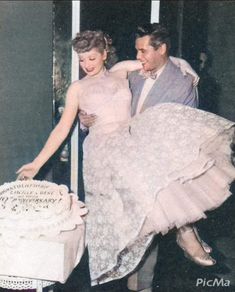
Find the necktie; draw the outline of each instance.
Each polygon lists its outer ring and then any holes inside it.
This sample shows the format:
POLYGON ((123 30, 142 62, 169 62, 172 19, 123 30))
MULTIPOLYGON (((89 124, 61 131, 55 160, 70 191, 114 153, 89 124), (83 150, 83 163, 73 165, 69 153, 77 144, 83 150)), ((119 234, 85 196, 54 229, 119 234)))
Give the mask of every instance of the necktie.
POLYGON ((144 79, 150 78, 154 80, 156 80, 158 75, 157 72, 153 72, 149 71, 140 70, 140 75, 144 77, 144 79))

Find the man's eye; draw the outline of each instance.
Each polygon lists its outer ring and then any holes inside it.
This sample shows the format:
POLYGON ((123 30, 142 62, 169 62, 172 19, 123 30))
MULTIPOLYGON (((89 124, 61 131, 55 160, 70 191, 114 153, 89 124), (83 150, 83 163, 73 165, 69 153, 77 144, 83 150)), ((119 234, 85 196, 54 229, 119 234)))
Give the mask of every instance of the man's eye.
POLYGON ((79 62, 81 63, 85 61, 80 59, 79 62))
POLYGON ((88 60, 93 61, 95 60, 95 58, 91 58, 88 60))

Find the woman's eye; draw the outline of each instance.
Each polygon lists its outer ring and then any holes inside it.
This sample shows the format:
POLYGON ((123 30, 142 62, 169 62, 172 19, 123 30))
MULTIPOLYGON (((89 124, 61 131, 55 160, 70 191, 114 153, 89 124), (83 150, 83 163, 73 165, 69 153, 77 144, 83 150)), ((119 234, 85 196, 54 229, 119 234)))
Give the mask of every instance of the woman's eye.
POLYGON ((80 59, 79 62, 81 63, 85 61, 80 59))
POLYGON ((88 60, 93 61, 95 60, 95 58, 91 58, 88 60))

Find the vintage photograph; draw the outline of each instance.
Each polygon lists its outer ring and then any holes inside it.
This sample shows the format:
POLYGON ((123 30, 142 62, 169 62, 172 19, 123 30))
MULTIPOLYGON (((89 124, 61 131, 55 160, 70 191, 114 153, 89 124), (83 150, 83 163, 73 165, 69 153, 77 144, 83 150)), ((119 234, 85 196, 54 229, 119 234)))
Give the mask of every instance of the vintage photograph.
POLYGON ((132 0, 26 1, 0 1, 0 103, 1 107, 0 146, 1 159, 0 178, 0 292, 22 291, 27 292, 173 292, 235 291, 235 197, 235 50, 235 1, 209 0, 132 0))

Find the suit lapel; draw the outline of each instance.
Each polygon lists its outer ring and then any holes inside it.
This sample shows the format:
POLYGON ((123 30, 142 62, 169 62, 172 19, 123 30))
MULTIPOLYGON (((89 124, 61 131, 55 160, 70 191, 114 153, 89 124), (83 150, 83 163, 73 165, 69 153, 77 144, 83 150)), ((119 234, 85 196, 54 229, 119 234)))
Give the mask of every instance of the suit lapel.
POLYGON ((145 80, 142 76, 138 74, 136 78, 136 81, 134 87, 135 85, 135 92, 133 92, 132 101, 132 106, 131 108, 132 116, 136 114, 136 111, 139 100, 141 93, 145 80))
POLYGON ((154 105, 160 100, 170 83, 168 79, 169 73, 170 75, 172 65, 170 60, 169 59, 163 71, 159 77, 153 85, 148 94, 145 100, 140 112, 142 112, 149 107, 154 105))

